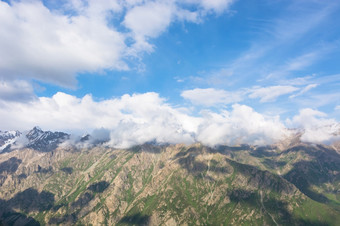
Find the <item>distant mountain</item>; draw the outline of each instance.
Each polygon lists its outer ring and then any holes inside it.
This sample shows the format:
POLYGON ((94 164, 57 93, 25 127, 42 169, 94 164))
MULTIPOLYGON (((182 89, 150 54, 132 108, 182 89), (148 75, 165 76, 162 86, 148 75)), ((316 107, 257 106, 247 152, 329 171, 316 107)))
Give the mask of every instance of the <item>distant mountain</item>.
POLYGON ((34 127, 33 129, 29 131, 26 135, 27 140, 28 138, 28 143, 26 146, 27 148, 31 148, 35 150, 46 152, 48 152, 56 149, 58 146, 60 144, 66 140, 69 139, 70 135, 66 133, 60 132, 43 131, 38 127, 34 127))
POLYGON ((87 135, 83 135, 80 139, 80 142, 84 142, 89 141, 91 137, 90 134, 85 134, 87 135))
POLYGON ((26 133, 22 133, 18 131, 10 131, 0 132, 0 152, 8 152, 18 147, 23 148, 29 148, 43 152, 48 152, 54 150, 62 143, 66 140, 69 139, 70 135, 66 133, 60 132, 43 131, 39 127, 35 127, 26 133))
MULTIPOLYGON (((340 219, 340 155, 334 147, 325 145, 299 142, 298 135, 293 138, 274 145, 264 146, 254 146, 248 145, 208 147, 200 144, 186 145, 165 145, 146 144, 127 149, 117 149, 99 146, 82 149, 75 146, 71 148, 59 148, 49 152, 31 149, 15 150, 9 153, 0 154, 0 225, 148 225, 339 225, 340 219)), ((68 137, 64 134, 44 132, 35 127, 28 135, 31 141, 47 144, 44 140, 58 140, 68 137)))
POLYGON ((0 154, 3 151, 7 151, 5 150, 9 149, 10 145, 14 143, 16 140, 21 134, 19 131, 1 131, 0 129, 0 154))

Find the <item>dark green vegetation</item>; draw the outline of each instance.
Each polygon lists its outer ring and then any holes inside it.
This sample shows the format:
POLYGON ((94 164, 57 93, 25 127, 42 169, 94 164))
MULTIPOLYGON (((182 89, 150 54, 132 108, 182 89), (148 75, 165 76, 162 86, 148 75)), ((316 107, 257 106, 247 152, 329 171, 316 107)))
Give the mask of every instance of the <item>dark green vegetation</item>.
POLYGON ((340 155, 333 147, 299 143, 283 148, 278 146, 258 147, 247 146, 210 148, 197 144, 189 146, 181 145, 168 145, 160 146, 147 144, 126 150, 119 150, 101 147, 89 149, 58 149, 52 152, 41 152, 28 149, 1 154, 0 167, 0 225, 40 225, 98 225, 231 225, 340 225, 340 155))

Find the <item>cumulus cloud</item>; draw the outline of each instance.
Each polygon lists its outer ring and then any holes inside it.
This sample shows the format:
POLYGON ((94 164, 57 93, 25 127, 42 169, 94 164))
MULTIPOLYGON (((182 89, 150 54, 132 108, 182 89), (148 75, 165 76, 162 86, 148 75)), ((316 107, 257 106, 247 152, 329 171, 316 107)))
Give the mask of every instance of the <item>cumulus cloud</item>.
POLYGON ((39 1, 24 1, 20 2, 14 1, 10 4, 0 1, 0 41, 0 76, 9 79, 14 77, 36 79, 43 81, 65 86, 71 86, 75 84, 75 77, 76 73, 84 71, 95 71, 107 68, 122 70, 128 68, 121 59, 126 47, 124 43, 125 39, 124 35, 107 26, 106 24, 99 20, 95 20, 88 16, 84 15, 79 15, 71 17, 52 11, 47 8, 39 1))
POLYGON ((173 10, 174 5, 170 4, 166 2, 149 2, 144 5, 137 6, 131 9, 126 15, 123 24, 128 28, 135 34, 139 36, 157 37, 170 23, 172 19, 173 10))
POLYGON ((316 142, 320 143, 325 142, 330 142, 336 139, 340 139, 340 124, 334 119, 327 118, 327 114, 319 111, 308 108, 299 111, 299 114, 293 117, 292 120, 287 120, 287 124, 293 127, 298 128, 302 128, 304 131, 301 138, 302 141, 311 142, 316 142))
POLYGON ((183 91, 181 94, 182 97, 189 100, 191 102, 196 105, 211 106, 217 105, 220 104, 227 104, 234 103, 238 102, 242 100, 242 96, 241 93, 237 92, 228 92, 224 90, 211 88, 204 89, 196 88, 197 89, 187 90, 183 91))
POLYGON ((143 5, 137 6, 128 11, 123 22, 126 27, 131 30, 133 36, 136 42, 134 46, 133 50, 138 52, 144 49, 147 51, 152 51, 153 48, 152 45, 147 42, 146 38, 150 37, 152 38, 156 37, 161 33, 168 27, 172 20, 174 15, 175 9, 175 5, 171 2, 149 2, 143 5))
POLYGON ((262 145, 272 143, 289 135, 289 132, 286 130, 284 125, 279 121, 279 117, 268 117, 254 111, 251 107, 243 105, 235 104, 231 112, 226 111, 220 112, 222 113, 205 112, 203 121, 200 125, 197 135, 197 139, 202 142, 209 145, 222 144, 240 144, 245 143, 249 144, 262 145))
POLYGON ((271 102, 276 100, 279 96, 291 93, 299 89, 299 88, 292 86, 283 86, 279 85, 277 86, 261 87, 253 88, 250 92, 249 97, 254 99, 256 98, 260 98, 260 102, 262 103, 267 102, 271 102))
POLYGON ((150 38, 156 38, 166 30, 173 22, 180 21, 198 22, 204 19, 204 9, 210 7, 214 9, 218 7, 219 11, 227 9, 230 1, 212 1, 213 3, 206 3, 206 1, 193 1, 185 3, 175 0, 165 1, 161 0, 153 1, 141 1, 137 0, 121 1, 110 0, 106 1, 100 0, 78 0, 54 2, 32 1, 20 1, 0 2, 0 78, 13 79, 34 79, 67 87, 73 87, 76 82, 76 75, 83 72, 102 72, 106 70, 129 70, 127 59, 131 60, 131 56, 139 58, 141 53, 154 51, 150 38))

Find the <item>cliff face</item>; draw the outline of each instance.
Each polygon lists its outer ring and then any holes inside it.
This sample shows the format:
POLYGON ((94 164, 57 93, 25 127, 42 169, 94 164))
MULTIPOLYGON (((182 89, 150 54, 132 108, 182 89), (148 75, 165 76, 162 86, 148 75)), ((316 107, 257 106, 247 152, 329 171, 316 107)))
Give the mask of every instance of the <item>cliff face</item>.
POLYGON ((284 148, 278 146, 258 147, 246 146, 209 148, 199 144, 191 145, 155 145, 147 144, 124 150, 113 149, 100 146, 88 149, 59 148, 49 153, 31 149, 17 150, 0 155, 0 220, 4 225, 43 224, 52 225, 56 224, 71 225, 78 223, 84 224, 129 225, 218 225, 222 224, 233 225, 249 224, 254 225, 336 225, 340 220, 340 156, 332 147, 319 145, 298 143, 284 148))

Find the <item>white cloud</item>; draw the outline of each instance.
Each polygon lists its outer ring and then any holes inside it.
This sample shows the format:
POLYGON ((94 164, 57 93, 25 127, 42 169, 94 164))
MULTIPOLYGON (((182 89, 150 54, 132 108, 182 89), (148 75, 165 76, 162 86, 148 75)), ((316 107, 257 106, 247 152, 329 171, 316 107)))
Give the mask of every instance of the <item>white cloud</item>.
POLYGON ((141 36, 156 37, 161 33, 167 28, 172 20, 173 13, 174 9, 173 10, 174 5, 158 2, 148 2, 147 4, 135 7, 128 11, 125 17, 124 24, 127 28, 131 29, 133 33, 137 36, 141 36))
POLYGON ((0 76, 9 79, 16 77, 32 78, 61 85, 68 86, 74 85, 76 72, 93 71, 101 70, 105 68, 122 70, 128 68, 121 59, 125 47, 124 40, 124 35, 107 26, 100 21, 81 15, 70 17, 50 11, 40 1, 26 1, 22 2, 12 2, 11 6, 4 2, 0 2, 0 48, 0 76))
POLYGON ((228 92, 224 90, 217 89, 211 88, 204 89, 196 88, 197 89, 190 90, 186 90, 181 93, 181 96, 186 99, 187 99, 196 105, 212 106, 222 104, 227 104, 234 103, 238 102, 242 100, 242 96, 241 93, 237 92, 228 92))
POLYGON ((326 142, 330 142, 336 139, 340 139, 340 124, 334 119, 327 118, 327 114, 319 111, 307 108, 300 110, 298 115, 294 116, 292 120, 287 120, 287 124, 291 126, 297 128, 301 128, 305 130, 301 138, 302 141, 311 142, 319 142, 317 143, 326 142))
POLYGON ((149 37, 153 38, 156 37, 166 29, 170 24, 173 18, 175 10, 175 5, 164 2, 149 2, 143 5, 137 6, 128 11, 123 22, 124 25, 132 31, 132 34, 136 42, 134 45, 133 50, 138 52, 142 50, 152 51, 152 46, 147 42, 146 38, 149 37))
MULTIPOLYGON (((158 37, 162 33, 169 27, 172 22, 180 21, 199 22, 202 18, 199 11, 190 11, 184 8, 181 8, 181 1, 171 0, 173 1, 146 1, 145 4, 138 4, 130 9, 126 14, 124 20, 122 24, 131 31, 131 36, 136 41, 129 50, 129 54, 136 55, 140 52, 143 51, 149 52, 153 51, 153 46, 149 43, 148 39, 158 37)), ((198 3, 192 2, 196 4, 198 3)))
POLYGON ((235 1, 233 0, 201 0, 201 5, 207 10, 213 10, 218 13, 220 13, 227 9, 229 5, 233 2, 235 1))
POLYGON ((260 101, 261 103, 266 102, 271 102, 276 100, 279 96, 291 93, 299 89, 293 86, 283 86, 279 85, 277 86, 263 87, 253 88, 250 92, 249 97, 254 99, 255 98, 260 98, 260 101))
POLYGON ((225 111, 220 114, 209 112, 205 112, 203 121, 200 125, 197 135, 197 139, 202 142, 209 145, 222 144, 240 144, 245 143, 250 144, 261 145, 271 143, 283 138, 289 134, 282 123, 280 122, 278 117, 268 117, 256 112, 250 107, 244 105, 234 104, 232 112, 225 111))

